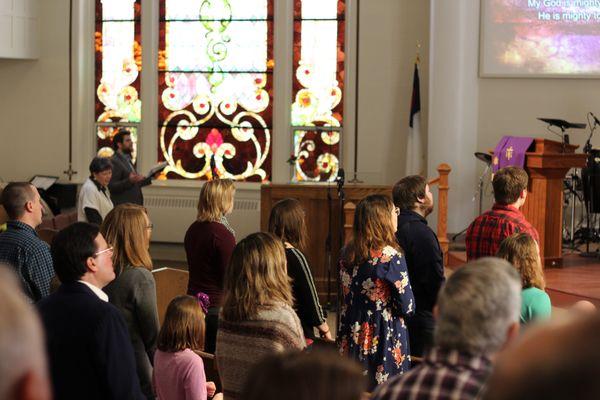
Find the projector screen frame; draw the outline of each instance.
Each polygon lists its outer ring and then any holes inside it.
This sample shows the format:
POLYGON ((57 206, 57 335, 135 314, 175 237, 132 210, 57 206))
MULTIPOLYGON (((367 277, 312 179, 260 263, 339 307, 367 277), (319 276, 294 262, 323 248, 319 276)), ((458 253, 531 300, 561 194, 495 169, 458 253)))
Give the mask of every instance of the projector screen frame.
POLYGON ((486 37, 487 33, 484 25, 487 21, 487 17, 489 14, 489 0, 480 0, 479 25, 479 49, 478 66, 479 78, 485 79, 489 78, 496 79, 506 78, 525 79, 600 79, 600 71, 596 73, 534 73, 488 72, 489 68, 486 64, 486 37))

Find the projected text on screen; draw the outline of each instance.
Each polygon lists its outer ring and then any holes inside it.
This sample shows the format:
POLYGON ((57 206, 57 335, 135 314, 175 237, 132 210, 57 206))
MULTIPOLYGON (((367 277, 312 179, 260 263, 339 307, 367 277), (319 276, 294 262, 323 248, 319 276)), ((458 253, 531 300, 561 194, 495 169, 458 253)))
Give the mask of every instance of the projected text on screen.
POLYGON ((483 75, 561 75, 565 76, 580 75, 600 75, 600 0, 483 0, 482 43, 482 58, 481 66, 483 75))

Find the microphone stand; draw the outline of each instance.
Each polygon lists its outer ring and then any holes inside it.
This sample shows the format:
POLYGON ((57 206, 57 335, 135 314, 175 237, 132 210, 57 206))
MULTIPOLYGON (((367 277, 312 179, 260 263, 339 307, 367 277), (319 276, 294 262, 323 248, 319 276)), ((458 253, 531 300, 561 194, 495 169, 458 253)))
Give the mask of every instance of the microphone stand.
POLYGON ((598 124, 598 121, 594 115, 590 113, 594 119, 594 123, 589 136, 584 146, 584 151, 588 156, 586 169, 588 170, 584 177, 587 184, 588 192, 588 197, 587 201, 584 201, 586 212, 586 222, 587 226, 586 233, 586 251, 579 255, 583 257, 596 257, 600 254, 597 252, 590 252, 590 242, 594 236, 594 230, 591 226, 591 215, 592 203, 594 195, 592 192, 592 176, 591 172, 593 169, 593 163, 591 162, 591 152, 592 148, 591 141, 595 130, 598 124))
MULTIPOLYGON (((341 168, 336 179, 337 183, 337 189, 339 213, 339 246, 338 257, 341 256, 341 251, 344 246, 345 235, 344 230, 345 223, 344 222, 345 217, 344 213, 345 193, 344 191, 345 175, 343 168, 341 168)), ((343 301, 339 271, 336 267, 336 285, 337 289, 336 310, 336 324, 335 328, 336 332, 340 324, 341 313, 340 313, 342 301, 343 301)))
POLYGON ((327 197, 328 219, 328 227, 327 236, 325 242, 325 249, 327 269, 327 303, 326 308, 331 311, 331 284, 332 262, 332 203, 331 186, 329 183, 327 186, 327 197))

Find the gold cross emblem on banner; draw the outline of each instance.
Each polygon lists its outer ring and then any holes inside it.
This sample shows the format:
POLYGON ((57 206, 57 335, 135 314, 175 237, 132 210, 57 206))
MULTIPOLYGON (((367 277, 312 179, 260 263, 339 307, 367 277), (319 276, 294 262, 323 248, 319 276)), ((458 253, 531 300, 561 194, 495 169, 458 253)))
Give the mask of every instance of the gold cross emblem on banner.
POLYGON ((511 160, 513 156, 514 148, 511 146, 506 149, 506 158, 507 160, 511 160))

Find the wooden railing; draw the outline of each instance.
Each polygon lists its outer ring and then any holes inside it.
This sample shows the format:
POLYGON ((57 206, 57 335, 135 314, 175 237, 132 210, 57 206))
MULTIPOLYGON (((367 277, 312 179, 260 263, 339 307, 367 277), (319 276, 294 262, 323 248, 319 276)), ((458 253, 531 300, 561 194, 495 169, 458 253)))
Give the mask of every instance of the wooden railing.
MULTIPOLYGON (((444 265, 447 265, 448 259, 449 240, 447 236, 448 206, 449 176, 451 168, 448 164, 442 163, 437 167, 438 177, 428 180, 429 187, 438 186, 438 195, 437 206, 438 210, 437 217, 437 236, 444 255, 444 265)), ((352 227, 356 205, 352 202, 347 202, 344 206, 344 214, 345 218, 344 229, 346 244, 352 234, 352 227)))
POLYGON ((430 188, 436 184, 438 187, 438 198, 437 205, 438 209, 437 220, 437 236, 444 255, 444 265, 448 265, 448 258, 449 240, 447 234, 448 208, 449 175, 451 171, 451 167, 447 164, 443 163, 437 167, 438 177, 433 179, 428 182, 430 188))

